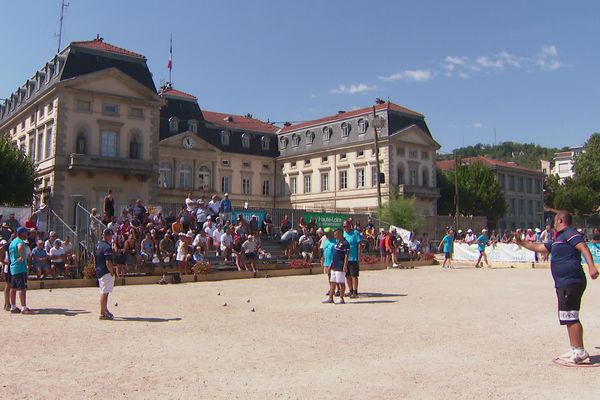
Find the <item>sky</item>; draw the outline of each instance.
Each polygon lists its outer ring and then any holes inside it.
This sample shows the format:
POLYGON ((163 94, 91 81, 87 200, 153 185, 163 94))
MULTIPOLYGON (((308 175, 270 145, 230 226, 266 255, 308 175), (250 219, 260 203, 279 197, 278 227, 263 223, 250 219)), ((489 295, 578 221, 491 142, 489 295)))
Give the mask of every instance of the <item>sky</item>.
MULTIPOLYGON (((99 34, 107 42, 146 55, 157 87, 168 78, 169 36, 173 37, 173 81, 175 88, 194 94, 202 109, 237 114, 251 113, 254 117, 272 121, 304 121, 374 104, 375 98, 389 100, 424 114, 431 132, 445 153, 464 145, 510 141, 534 143, 549 147, 581 146, 598 129, 600 90, 600 1, 510 0, 495 1, 467 0, 440 1, 368 0, 221 0, 217 1, 189 0, 70 0, 65 12, 62 48, 71 41, 88 40, 99 34)), ((0 24, 4 33, 0 43, 0 98, 6 98, 57 52, 60 0, 0 0, 0 24)))

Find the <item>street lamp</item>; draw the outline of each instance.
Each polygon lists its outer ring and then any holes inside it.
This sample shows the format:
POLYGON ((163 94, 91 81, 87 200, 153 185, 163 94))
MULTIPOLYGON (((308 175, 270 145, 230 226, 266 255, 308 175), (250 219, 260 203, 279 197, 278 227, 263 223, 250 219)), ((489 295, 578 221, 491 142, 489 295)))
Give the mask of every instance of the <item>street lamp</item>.
POLYGON ((381 177, 379 157, 378 129, 383 129, 386 124, 385 118, 376 115, 376 108, 377 107, 373 106, 373 118, 372 123, 374 131, 375 149, 376 164, 377 184, 377 192, 378 208, 380 209, 382 205, 381 202, 381 177))

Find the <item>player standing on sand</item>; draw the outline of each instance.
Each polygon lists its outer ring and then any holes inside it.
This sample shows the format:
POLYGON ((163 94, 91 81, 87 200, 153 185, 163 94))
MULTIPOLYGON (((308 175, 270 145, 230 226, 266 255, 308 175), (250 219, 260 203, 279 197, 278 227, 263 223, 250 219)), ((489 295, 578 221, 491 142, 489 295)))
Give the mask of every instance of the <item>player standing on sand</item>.
POLYGON ((551 270, 554 280, 558 300, 559 320, 561 325, 566 325, 570 341, 571 349, 559 358, 577 365, 590 357, 584 348, 583 335, 583 328, 579 318, 581 299, 586 287, 586 277, 581 263, 582 254, 588 266, 590 277, 594 279, 598 278, 599 272, 594 264, 592 255, 584 240, 583 236, 571 227, 572 219, 571 214, 565 211, 561 211, 556 214, 554 227, 557 234, 555 240, 549 243, 536 243, 523 241, 521 231, 517 231, 516 243, 534 252, 551 253, 551 270))
POLYGON ((455 268, 451 264, 452 255, 453 251, 454 243, 454 233, 453 229, 449 229, 439 245, 438 251, 441 251, 443 247, 444 255, 444 261, 441 268, 446 268, 446 263, 448 263, 447 268, 455 268))
POLYGON ((487 267, 490 267, 485 250, 489 243, 489 239, 487 235, 488 230, 484 228, 481 233, 481 235, 477 238, 477 242, 479 255, 475 268, 479 268, 483 266, 481 263, 482 259, 484 260, 487 267))
POLYGON ((113 290, 115 280, 112 262, 112 241, 113 231, 107 227, 103 232, 102 240, 96 244, 94 255, 95 255, 95 264, 96 276, 99 283, 100 295, 100 320, 110 320, 114 319, 113 314, 109 312, 107 304, 109 295, 113 290))

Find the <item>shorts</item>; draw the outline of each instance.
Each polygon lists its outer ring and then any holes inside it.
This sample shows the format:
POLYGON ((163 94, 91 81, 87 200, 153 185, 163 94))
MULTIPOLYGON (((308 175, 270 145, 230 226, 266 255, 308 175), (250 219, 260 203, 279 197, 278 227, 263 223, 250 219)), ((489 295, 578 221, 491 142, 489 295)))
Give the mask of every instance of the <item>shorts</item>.
POLYGON ((345 283, 345 278, 346 274, 343 271, 331 270, 330 282, 332 283, 343 284, 345 283))
POLYGON ((126 262, 126 258, 124 254, 113 254, 112 260, 114 264, 119 264, 117 265, 125 264, 126 262))
POLYGON ((445 253, 445 258, 446 260, 451 259, 452 254, 449 252, 445 252, 444 255, 445 253))
POLYGON ((6 266, 4 269, 4 273, 3 271, 5 282, 9 285, 11 285, 12 280, 12 276, 10 271, 10 267, 6 266))
POLYGON ((48 264, 44 263, 36 265, 34 267, 35 270, 47 271, 46 272, 49 270, 48 264))
POLYGON ((181 262, 186 261, 187 255, 188 254, 178 252, 176 257, 176 261, 177 261, 181 262))
POLYGON ((115 278, 109 272, 98 279, 100 292, 102 294, 107 294, 112 293, 114 286, 115 278))
POLYGON ((249 253, 245 253, 245 255, 246 259, 251 260, 255 260, 256 258, 256 254, 253 252, 247 252, 249 253))
POLYGON ((384 248, 379 248, 380 257, 381 256, 387 255, 386 254, 386 249, 384 248))
POLYGON ((348 261, 348 270, 346 276, 353 277, 359 277, 359 262, 357 261, 348 261))
POLYGON ((28 278, 27 273, 20 273, 18 274, 13 274, 11 277, 11 285, 12 289, 19 290, 26 290, 27 288, 27 284, 28 278))
POLYGON ((64 271, 65 264, 64 262, 61 262, 57 263, 51 263, 51 266, 55 268, 55 271, 64 271))
POLYGON ((586 283, 580 283, 578 284, 574 284, 558 288, 556 288, 556 292, 558 300, 558 307, 559 321, 561 325, 571 324, 579 322, 579 313, 582 296, 586 287, 586 283))

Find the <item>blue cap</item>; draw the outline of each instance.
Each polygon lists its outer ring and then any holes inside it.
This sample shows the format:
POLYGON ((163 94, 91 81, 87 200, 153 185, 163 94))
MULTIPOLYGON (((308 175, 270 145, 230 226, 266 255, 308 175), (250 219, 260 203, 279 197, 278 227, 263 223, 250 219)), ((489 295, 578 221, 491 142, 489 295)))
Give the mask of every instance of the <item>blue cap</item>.
POLYGON ((25 233, 28 233, 28 231, 25 227, 19 226, 21 227, 17 228, 17 231, 16 231, 18 235, 25 233))

